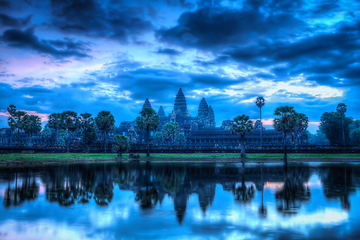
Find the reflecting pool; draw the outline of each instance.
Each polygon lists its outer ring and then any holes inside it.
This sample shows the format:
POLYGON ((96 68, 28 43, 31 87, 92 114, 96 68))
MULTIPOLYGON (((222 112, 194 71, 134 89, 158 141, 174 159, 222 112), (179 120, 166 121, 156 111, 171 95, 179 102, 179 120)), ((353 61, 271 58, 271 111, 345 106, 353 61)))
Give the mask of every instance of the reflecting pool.
POLYGON ((360 164, 298 164, 285 167, 281 164, 187 163, 182 164, 144 163, 132 162, 113 164, 79 164, 23 168, 0 168, 0 239, 187 239, 360 239, 360 164))

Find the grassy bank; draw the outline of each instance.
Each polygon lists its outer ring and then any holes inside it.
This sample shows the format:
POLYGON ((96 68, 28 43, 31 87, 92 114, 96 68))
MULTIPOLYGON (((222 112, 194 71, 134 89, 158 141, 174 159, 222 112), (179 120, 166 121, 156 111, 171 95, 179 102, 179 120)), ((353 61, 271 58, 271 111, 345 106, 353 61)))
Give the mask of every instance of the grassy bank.
MULTIPOLYGON (((113 162, 118 161, 117 154, 97 154, 75 153, 58 153, 56 154, 6 154, 0 155, 0 165, 25 165, 42 164, 65 163, 99 162, 113 162)), ((232 153, 193 153, 191 154, 151 154, 151 161, 158 162, 212 162, 236 162, 240 161, 240 154, 232 153)), ((345 161, 360 162, 360 154, 288 154, 288 162, 341 162, 345 161)), ((247 154, 246 162, 281 162, 284 154, 247 154)), ((123 154, 123 160, 127 161, 130 160, 128 154, 123 154)), ((140 160, 146 160, 146 154, 140 154, 140 160)))

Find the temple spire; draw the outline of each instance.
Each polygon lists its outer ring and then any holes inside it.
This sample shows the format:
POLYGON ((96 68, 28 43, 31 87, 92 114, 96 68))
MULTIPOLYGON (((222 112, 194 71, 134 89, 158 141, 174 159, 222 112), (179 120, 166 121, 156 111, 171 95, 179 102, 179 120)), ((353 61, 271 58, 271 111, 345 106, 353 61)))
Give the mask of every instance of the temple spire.
POLYGON ((149 100, 148 99, 147 97, 143 105, 143 108, 152 108, 149 100))
POLYGON ((166 116, 162 106, 160 106, 160 108, 158 112, 159 117, 165 117, 166 116))
POLYGON ((176 96, 174 106, 174 111, 176 112, 180 112, 182 114, 187 114, 187 106, 186 99, 184 93, 183 93, 181 88, 180 88, 176 96))

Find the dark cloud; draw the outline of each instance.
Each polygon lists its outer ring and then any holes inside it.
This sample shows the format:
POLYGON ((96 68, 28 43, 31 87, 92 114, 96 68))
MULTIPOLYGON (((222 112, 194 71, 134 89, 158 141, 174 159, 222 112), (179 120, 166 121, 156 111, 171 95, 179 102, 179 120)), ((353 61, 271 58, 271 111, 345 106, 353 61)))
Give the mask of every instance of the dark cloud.
POLYGON ((79 41, 75 42, 69 39, 52 41, 50 40, 41 40, 37 38, 34 34, 34 28, 29 28, 23 31, 16 29, 9 29, 4 31, 2 36, 0 37, 0 41, 6 42, 9 46, 18 48, 31 49, 43 54, 46 54, 56 58, 73 57, 83 58, 86 57, 91 57, 86 53, 90 50, 86 47, 90 44, 79 41))
POLYGON ((141 18, 141 14, 143 14, 144 9, 135 8, 124 5, 120 7, 116 8, 109 6, 106 9, 102 7, 100 3, 94 0, 73 1, 71 0, 51 0, 53 17, 52 19, 52 23, 54 27, 66 33, 69 33, 77 35, 85 35, 90 37, 103 38, 110 38, 122 42, 136 41, 138 36, 152 29, 153 27, 150 21, 145 20, 141 18))
POLYGON ((160 48, 155 51, 154 52, 154 53, 168 55, 172 56, 176 56, 181 54, 181 52, 174 49, 168 48, 160 48))
POLYGON ((185 47, 190 47, 209 50, 213 51, 220 48, 225 48, 235 44, 247 45, 259 41, 264 38, 269 38, 273 39, 281 38, 285 35, 288 37, 295 36, 296 32, 306 27, 306 24, 292 15, 284 13, 274 14, 265 14, 261 11, 255 10, 223 8, 201 8, 194 12, 186 12, 181 15, 176 26, 171 28, 157 30, 156 35, 159 41, 179 45, 185 47))
POLYGON ((11 8, 11 1, 4 0, 0 0, 0 7, 4 9, 11 8))
POLYGON ((24 18, 14 18, 5 14, 1 14, 0 12, 0 25, 10 27, 16 28, 25 27, 29 22, 31 18, 31 15, 28 16, 24 18))

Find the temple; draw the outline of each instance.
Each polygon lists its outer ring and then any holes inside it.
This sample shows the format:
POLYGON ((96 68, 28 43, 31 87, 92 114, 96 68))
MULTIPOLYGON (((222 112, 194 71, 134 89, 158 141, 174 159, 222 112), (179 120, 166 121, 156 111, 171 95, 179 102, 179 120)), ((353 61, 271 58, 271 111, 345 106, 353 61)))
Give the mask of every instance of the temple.
MULTIPOLYGON (((169 122, 177 122, 180 127, 180 133, 184 134, 186 138, 186 145, 203 146, 205 145, 211 147, 219 145, 223 147, 235 147, 239 146, 240 140, 239 135, 233 134, 231 132, 232 120, 223 120, 221 126, 216 126, 215 118, 215 113, 211 105, 208 104, 205 98, 202 98, 199 104, 197 112, 197 116, 192 116, 189 112, 187 105, 186 98, 181 88, 180 88, 175 96, 174 107, 171 113, 166 114, 166 113, 161 105, 157 112, 160 119, 160 124, 157 130, 151 133, 151 137, 154 135, 156 131, 160 131, 165 124, 169 122)), ((257 145, 260 143, 260 129, 263 128, 263 145, 274 145, 282 144, 283 139, 283 135, 275 130, 266 130, 261 124, 258 119, 255 123, 255 130, 253 134, 246 134, 245 140, 248 144, 257 145)), ((133 143, 141 143, 146 139, 144 131, 135 130, 136 126, 135 121, 125 121, 120 124, 119 128, 120 132, 129 137, 133 143), (137 132, 137 138, 133 136, 137 132)), ((153 108, 147 98, 143 104, 143 108, 148 107, 153 108)))

